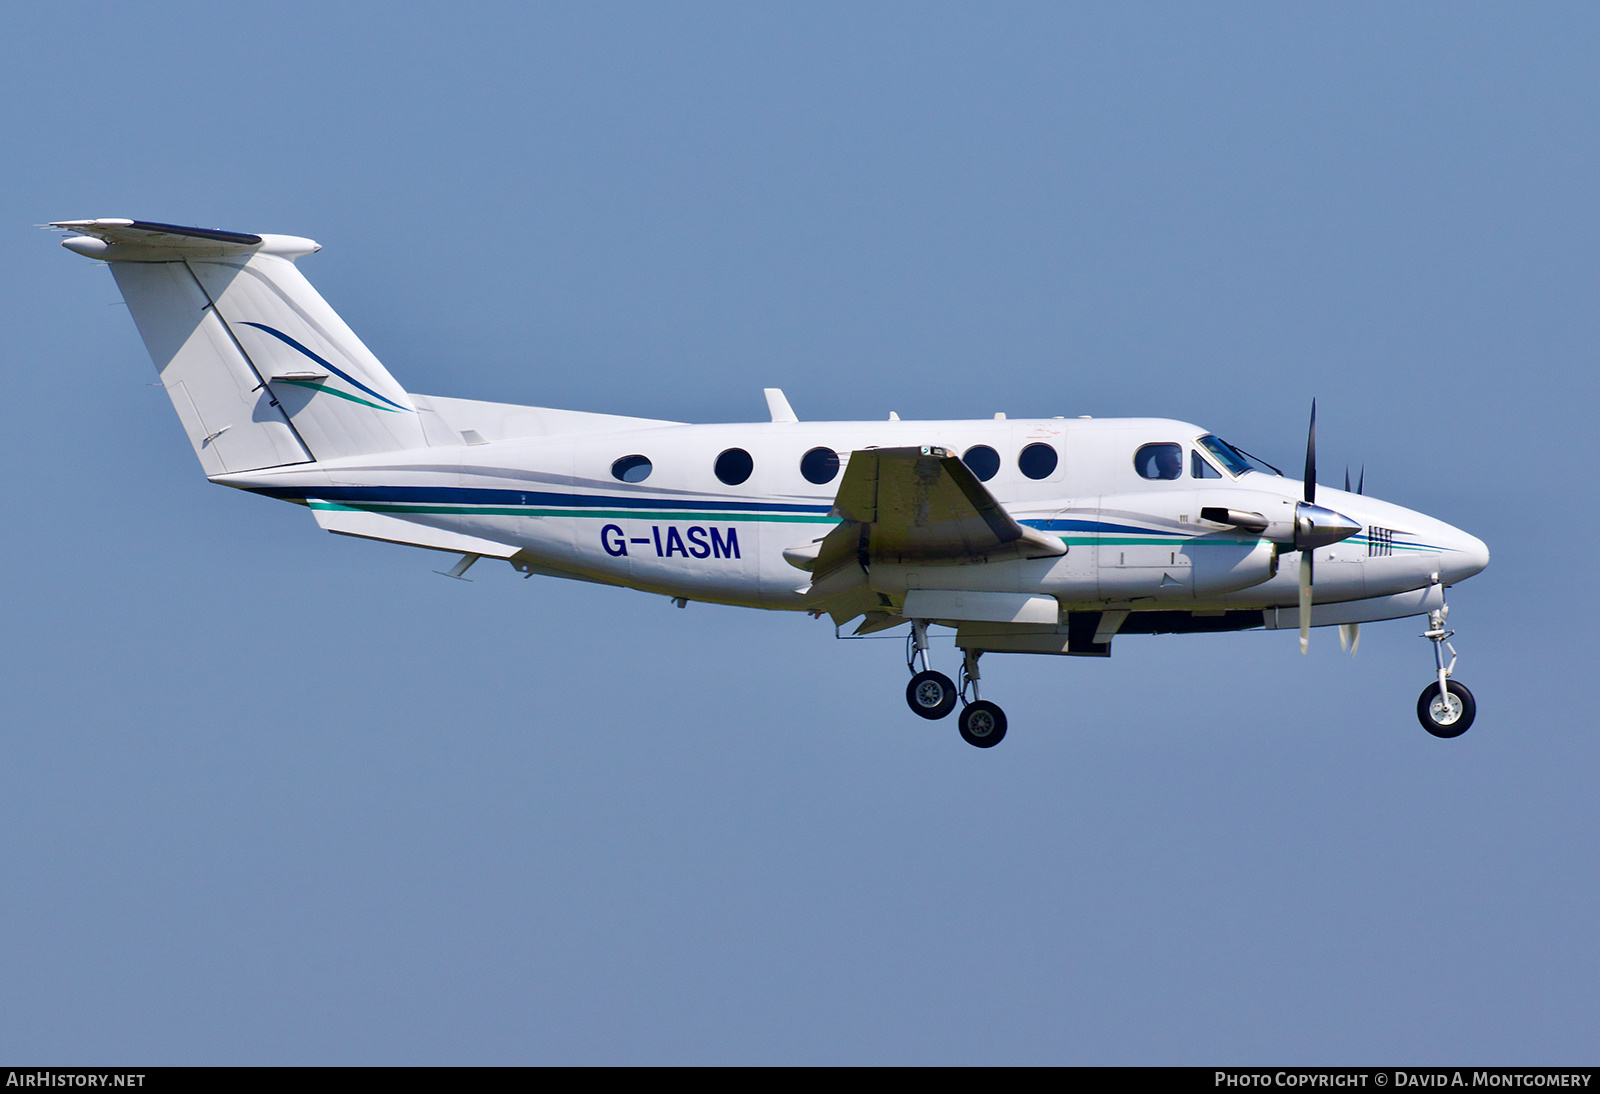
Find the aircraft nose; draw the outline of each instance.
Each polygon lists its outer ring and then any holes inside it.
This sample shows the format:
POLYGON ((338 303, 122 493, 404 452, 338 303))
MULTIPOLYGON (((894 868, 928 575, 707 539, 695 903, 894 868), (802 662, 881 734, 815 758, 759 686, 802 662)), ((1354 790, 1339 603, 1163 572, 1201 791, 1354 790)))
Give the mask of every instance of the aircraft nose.
POLYGON ((1463 580, 1480 572, 1488 565, 1490 554, 1486 544, 1478 538, 1457 529, 1451 529, 1451 534, 1443 545, 1445 549, 1441 569, 1441 578, 1446 585, 1463 580))

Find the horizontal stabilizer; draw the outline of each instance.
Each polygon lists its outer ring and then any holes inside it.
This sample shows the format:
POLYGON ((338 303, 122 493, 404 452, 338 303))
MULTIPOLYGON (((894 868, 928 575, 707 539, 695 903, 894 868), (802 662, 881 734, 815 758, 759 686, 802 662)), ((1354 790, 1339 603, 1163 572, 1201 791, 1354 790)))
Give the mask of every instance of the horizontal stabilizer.
POLYGON ((111 262, 147 262, 180 261, 191 258, 220 257, 266 252, 296 258, 321 249, 315 241, 299 237, 245 233, 118 218, 54 222, 50 226, 80 234, 62 241, 63 246, 85 256, 111 262))
POLYGON ((92 220, 56 222, 50 226, 79 231, 98 236, 112 242, 171 243, 183 245, 192 240, 201 240, 251 246, 260 244, 264 239, 260 235, 118 218, 101 218, 92 220))

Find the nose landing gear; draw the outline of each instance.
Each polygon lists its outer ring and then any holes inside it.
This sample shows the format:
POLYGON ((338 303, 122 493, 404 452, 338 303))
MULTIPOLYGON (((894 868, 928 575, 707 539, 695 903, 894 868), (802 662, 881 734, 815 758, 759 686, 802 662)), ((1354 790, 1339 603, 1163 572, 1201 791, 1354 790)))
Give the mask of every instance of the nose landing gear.
POLYGON ((1475 718, 1475 701, 1470 691, 1463 685, 1451 679, 1458 655, 1449 641, 1454 632, 1446 628, 1449 606, 1445 604, 1429 614, 1429 629, 1421 636, 1433 642, 1436 662, 1437 679, 1422 691, 1417 704, 1417 716, 1424 729, 1435 737, 1448 739, 1460 736, 1470 728, 1475 718), (1449 650, 1450 658, 1447 666, 1444 657, 1445 648, 1449 650))
POLYGON ((913 674, 906 690, 907 703, 915 714, 931 720, 944 718, 954 710, 958 698, 963 702, 963 708, 958 718, 958 728, 963 739, 975 747, 988 748, 998 744, 1005 736, 1007 725, 1006 716, 998 705, 979 698, 979 681, 978 661, 981 651, 966 650, 960 673, 959 687, 947 676, 930 668, 928 657, 927 621, 914 619, 908 646, 908 668, 913 674))

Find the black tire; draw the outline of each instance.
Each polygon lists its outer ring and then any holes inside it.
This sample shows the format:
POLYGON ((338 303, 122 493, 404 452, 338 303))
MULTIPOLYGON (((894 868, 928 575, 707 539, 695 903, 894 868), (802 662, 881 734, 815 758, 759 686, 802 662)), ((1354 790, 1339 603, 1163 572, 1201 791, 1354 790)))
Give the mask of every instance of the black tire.
POLYGON ((953 681, 944 674, 930 670, 918 673, 913 676, 906 689, 906 699, 913 712, 924 718, 932 720, 940 719, 950 714, 955 706, 958 695, 953 681))
POLYGON ((999 706, 991 702, 979 700, 965 706, 958 720, 961 737, 968 743, 978 748, 989 748, 999 743, 1005 736, 1007 725, 1006 716, 999 706))
POLYGON ((1439 684, 1435 681, 1422 691, 1417 704, 1417 713, 1419 721, 1426 730, 1435 737, 1448 739, 1460 736, 1470 728, 1475 718, 1475 701, 1470 691, 1460 683, 1450 679, 1448 686, 1450 695, 1460 702, 1460 712, 1454 719, 1447 721, 1436 720, 1435 715, 1445 713, 1441 710, 1436 710, 1434 705, 1440 694, 1439 684))

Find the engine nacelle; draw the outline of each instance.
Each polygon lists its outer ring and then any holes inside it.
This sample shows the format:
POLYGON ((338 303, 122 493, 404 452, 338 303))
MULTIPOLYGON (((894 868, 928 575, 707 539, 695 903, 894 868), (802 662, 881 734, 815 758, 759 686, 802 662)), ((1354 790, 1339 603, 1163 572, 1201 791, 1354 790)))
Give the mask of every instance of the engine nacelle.
POLYGON ((1103 543, 1099 546, 1098 592, 1101 599, 1114 600, 1154 599, 1164 601, 1181 601, 1202 599, 1255 586, 1271 579, 1277 572, 1278 548, 1266 539, 1241 540, 1237 535, 1202 535, 1177 543, 1146 545, 1103 543))

